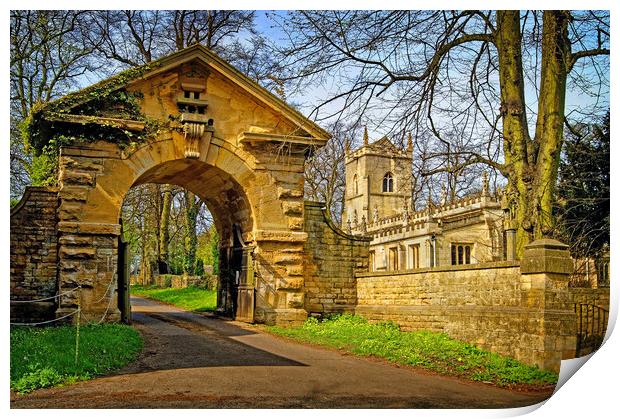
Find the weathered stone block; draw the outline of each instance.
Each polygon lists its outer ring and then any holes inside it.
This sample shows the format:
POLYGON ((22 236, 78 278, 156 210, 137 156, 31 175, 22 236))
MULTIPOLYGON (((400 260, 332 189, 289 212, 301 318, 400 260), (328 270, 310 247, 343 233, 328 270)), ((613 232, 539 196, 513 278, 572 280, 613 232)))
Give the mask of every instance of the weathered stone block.
POLYGON ((81 245, 79 246, 88 245, 92 245, 93 241, 91 237, 86 236, 82 236, 70 234, 63 234, 59 239, 59 243, 65 245, 81 245))
POLYGON ((302 202, 290 201, 284 201, 282 204, 283 211, 285 215, 290 216, 303 216, 303 204, 302 202))
POLYGON ((60 191, 60 196, 62 200, 67 201, 79 201, 83 202, 87 200, 88 194, 88 189, 85 188, 83 189, 72 188, 71 190, 65 189, 60 191))
POLYGON ((304 219, 301 217, 288 217, 287 221, 289 229, 297 231, 302 230, 303 230, 304 223, 304 219))
POLYGON ((292 276, 286 277, 278 278, 276 288, 278 291, 285 290, 298 290, 303 289, 304 281, 302 276, 292 276))
POLYGON ((294 198, 303 198, 303 190, 299 189, 293 189, 281 187, 277 187, 277 193, 278 199, 282 199, 282 200, 294 198))
POLYGON ((66 168, 71 169, 89 170, 98 171, 102 169, 103 165, 102 159, 81 158, 79 157, 62 155, 59 160, 59 165, 66 168))
POLYGON ((276 255, 274 258, 274 263, 280 265, 301 265, 303 262, 302 254, 279 254, 281 255, 276 255))
POLYGON ((61 183, 66 184, 80 185, 84 185, 92 187, 95 185, 95 175, 91 173, 87 172, 76 171, 70 170, 63 170, 60 175, 60 179, 61 183))
POLYGON ((547 273, 572 274, 574 267, 570 255, 568 246, 556 240, 550 239, 538 240, 526 245, 521 263, 521 272, 524 274, 547 273))
POLYGON ((304 267, 301 265, 288 265, 286 268, 287 274, 290 276, 303 276, 304 274, 304 267))
POLYGON ((94 257, 96 249, 92 247, 76 247, 60 246, 60 255, 62 258, 79 259, 86 259, 94 257))
POLYGON ((302 309, 304 305, 304 293, 289 293, 288 296, 288 308, 295 309, 302 309))

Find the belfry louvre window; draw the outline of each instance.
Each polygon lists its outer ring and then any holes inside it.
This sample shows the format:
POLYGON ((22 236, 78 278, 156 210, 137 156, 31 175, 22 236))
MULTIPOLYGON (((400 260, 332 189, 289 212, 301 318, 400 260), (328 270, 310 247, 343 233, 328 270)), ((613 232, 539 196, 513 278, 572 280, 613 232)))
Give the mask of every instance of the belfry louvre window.
POLYGON ((471 260, 472 246, 471 244, 451 244, 451 264, 454 265, 471 264, 471 260))
POLYGON ((392 174, 390 172, 386 173, 383 179, 383 186, 382 191, 385 192, 393 192, 393 182, 394 182, 392 174))

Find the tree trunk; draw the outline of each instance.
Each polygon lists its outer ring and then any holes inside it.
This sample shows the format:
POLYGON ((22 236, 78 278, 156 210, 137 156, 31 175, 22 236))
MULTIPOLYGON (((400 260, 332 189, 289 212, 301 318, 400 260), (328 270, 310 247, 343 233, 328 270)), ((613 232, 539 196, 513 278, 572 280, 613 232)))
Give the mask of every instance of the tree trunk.
POLYGON ((508 184, 506 190, 506 200, 512 211, 506 227, 516 229, 516 256, 521 257, 525 245, 531 241, 546 236, 554 223, 551 211, 557 174, 562 138, 562 126, 564 118, 564 101, 567 72, 566 67, 567 60, 566 51, 571 52, 567 34, 568 14, 560 11, 545 11, 543 17, 542 66, 539 104, 535 138, 530 138, 527 121, 521 46, 520 11, 497 11, 497 28, 495 41, 498 53, 504 145, 504 157, 508 175, 508 184))
POLYGON ((163 185, 163 195, 161 213, 159 227, 160 225, 159 238, 159 265, 160 263, 159 273, 168 273, 169 238, 169 232, 170 214, 172 199, 171 185, 163 185), (162 272, 162 265, 164 265, 166 272, 162 272))
POLYGON ((504 158, 508 173, 508 184, 506 190, 507 202, 511 209, 511 219, 506 227, 517 229, 517 254, 520 255, 523 248, 531 238, 531 227, 528 223, 527 204, 528 186, 531 181, 527 151, 529 135, 525 110, 525 99, 523 77, 520 22, 520 11, 497 11, 497 23, 496 44, 498 53, 501 100, 500 110, 503 118, 504 158))
POLYGON ((196 231, 197 219, 198 214, 201 202, 197 199, 193 193, 185 190, 184 192, 186 205, 185 212, 185 224, 186 230, 185 243, 185 254, 184 273, 188 275, 194 275, 195 271, 196 263, 197 237, 196 231))
POLYGON ((554 228, 554 221, 552 213, 552 206, 555 199, 555 190, 561 150, 563 139, 563 128, 565 113, 565 98, 567 74, 567 64, 571 57, 571 45, 568 36, 569 13, 564 11, 545 11, 543 15, 543 28, 541 82, 538 113, 533 154, 536 156, 536 168, 533 189, 534 198, 537 206, 533 206, 535 223, 534 238, 546 236, 554 228))

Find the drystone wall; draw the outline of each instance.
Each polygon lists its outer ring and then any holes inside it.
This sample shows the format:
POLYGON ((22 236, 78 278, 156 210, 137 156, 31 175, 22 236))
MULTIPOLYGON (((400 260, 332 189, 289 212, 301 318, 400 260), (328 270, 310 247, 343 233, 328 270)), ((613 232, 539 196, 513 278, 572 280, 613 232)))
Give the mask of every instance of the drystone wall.
POLYGON ((345 234, 332 223, 323 211, 324 203, 305 201, 304 223, 308 238, 304 246, 305 253, 304 276, 305 300, 305 309, 310 314, 316 314, 354 312, 357 301, 357 286, 354 271, 368 269, 368 253, 370 238, 345 234))
POLYGON ((542 368, 559 371, 560 360, 574 357, 576 341, 576 316, 569 298, 567 288, 570 260, 567 249, 558 242, 552 241, 532 242, 521 263, 497 262, 465 266, 455 266, 384 273, 356 273, 358 305, 354 311, 372 321, 395 321, 404 330, 429 330, 446 333, 452 337, 542 368))
POLYGON ((20 203, 11 211, 10 220, 10 290, 11 308, 10 312, 11 322, 37 322, 44 321, 54 318, 56 307, 56 301, 48 298, 55 296, 57 292, 57 251, 56 210, 58 206, 58 193, 56 189, 44 187, 28 187, 20 203), (30 303, 22 302, 42 299, 46 300, 30 303))

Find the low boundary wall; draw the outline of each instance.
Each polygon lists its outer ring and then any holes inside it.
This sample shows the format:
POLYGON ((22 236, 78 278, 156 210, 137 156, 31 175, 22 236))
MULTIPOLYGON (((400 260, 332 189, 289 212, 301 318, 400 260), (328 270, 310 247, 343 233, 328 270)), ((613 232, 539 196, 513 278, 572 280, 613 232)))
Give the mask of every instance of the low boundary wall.
POLYGON ((576 318, 568 288, 568 278, 572 265, 567 246, 553 240, 540 240, 527 245, 522 262, 497 262, 473 265, 442 267, 385 273, 356 273, 358 302, 355 312, 373 321, 393 320, 405 330, 430 330, 445 333, 452 337, 548 370, 559 371, 560 360, 575 357, 576 337, 576 318))

